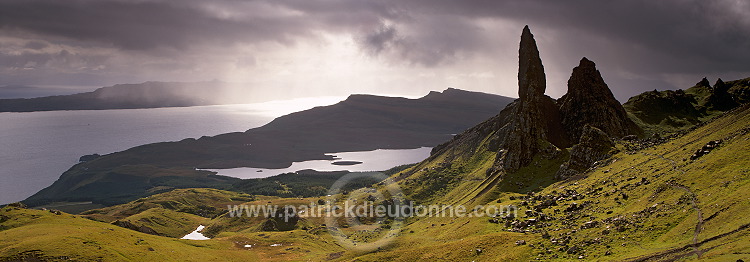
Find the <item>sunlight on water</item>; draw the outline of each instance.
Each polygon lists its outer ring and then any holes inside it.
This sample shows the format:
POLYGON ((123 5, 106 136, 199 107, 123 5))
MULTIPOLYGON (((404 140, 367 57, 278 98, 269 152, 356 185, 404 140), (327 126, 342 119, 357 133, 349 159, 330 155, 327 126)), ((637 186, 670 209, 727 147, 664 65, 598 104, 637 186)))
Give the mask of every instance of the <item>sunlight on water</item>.
POLYGON ((258 113, 275 117, 289 114, 295 112, 306 110, 314 107, 332 105, 333 105, 347 98, 343 96, 324 96, 320 97, 315 97, 301 98, 286 100, 279 100, 253 104, 249 104, 231 105, 238 110, 245 110, 246 112, 255 114, 258 113))
POLYGON ((345 98, 328 96, 265 102, 263 103, 169 108, 105 110, 59 111, 18 113, 0 113, 0 176, 0 204, 21 200, 52 184, 65 171, 78 162, 79 156, 96 153, 108 154, 144 144, 210 136, 232 132, 241 132, 264 125, 279 116, 320 106, 333 104, 345 98))

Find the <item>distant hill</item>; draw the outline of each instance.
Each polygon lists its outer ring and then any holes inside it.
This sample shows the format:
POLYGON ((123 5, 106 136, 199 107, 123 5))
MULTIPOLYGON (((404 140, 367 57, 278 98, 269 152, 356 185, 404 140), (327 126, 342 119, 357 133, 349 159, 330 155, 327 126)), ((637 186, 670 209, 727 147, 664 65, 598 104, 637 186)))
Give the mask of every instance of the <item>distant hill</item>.
POLYGON ((441 92, 432 92, 420 99, 413 99, 367 95, 354 95, 334 105, 314 108, 280 117, 261 127, 242 132, 179 141, 150 144, 107 155, 75 165, 67 171, 51 186, 28 198, 25 202, 33 206, 60 201, 91 201, 108 205, 122 203, 171 188, 200 187, 229 188, 237 180, 215 175, 211 172, 195 170, 198 168, 234 168, 238 167, 283 168, 294 162, 309 160, 333 160, 326 152, 364 151, 379 149, 401 149, 436 146, 466 129, 496 114, 514 99, 506 97, 451 88, 441 92))
POLYGON ((81 87, 39 87, 35 86, 13 85, 7 85, 3 86, 0 86, 0 99, 9 99, 30 98, 43 97, 57 95, 66 95, 84 92, 88 91, 93 90, 93 88, 81 87))
POLYGON ((630 117, 650 133, 660 133, 677 131, 692 127, 747 102, 750 102, 750 78, 724 82, 719 78, 713 86, 704 78, 695 85, 685 90, 670 90, 645 92, 630 98, 623 106, 628 112, 630 117))
MULTIPOLYGON (((243 93, 247 90, 243 86, 217 81, 210 81, 206 82, 185 83, 175 82, 147 82, 139 84, 122 84, 99 88, 94 91, 76 94, 28 98, 0 99, 0 112, 21 112, 67 110, 92 110, 176 107, 239 103, 262 102, 250 95, 243 93)), ((284 98, 281 91, 277 99, 284 98)))

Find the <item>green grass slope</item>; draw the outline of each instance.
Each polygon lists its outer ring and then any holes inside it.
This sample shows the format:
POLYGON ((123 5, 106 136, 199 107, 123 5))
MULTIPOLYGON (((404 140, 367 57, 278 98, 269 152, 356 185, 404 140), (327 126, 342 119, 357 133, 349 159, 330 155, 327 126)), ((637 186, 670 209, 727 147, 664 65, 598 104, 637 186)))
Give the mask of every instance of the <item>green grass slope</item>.
POLYGON ((685 90, 650 91, 631 97, 623 106, 628 113, 630 118, 644 129, 648 134, 661 133, 671 133, 685 130, 709 120, 736 106, 750 101, 750 78, 729 81, 723 84, 719 82, 712 87, 705 77, 701 82, 685 90))
POLYGON ((750 127, 750 109, 744 107, 683 136, 658 146, 640 151, 624 152, 615 156, 612 163, 577 179, 557 183, 521 200, 502 197, 498 199, 501 203, 522 205, 522 211, 539 209, 541 203, 548 199, 558 199, 554 207, 542 208, 542 212, 521 219, 535 218, 545 222, 532 227, 521 228, 549 237, 535 245, 536 253, 545 259, 559 258, 572 259, 582 256, 592 259, 645 261, 650 260, 693 259, 725 261, 746 258, 749 251, 750 219, 744 216, 750 206, 750 127), (690 160, 691 155, 710 141, 723 140, 721 145, 710 153, 695 160, 690 160))
POLYGON ((750 251, 750 219, 746 215, 750 206, 750 108, 746 106, 735 110, 693 131, 659 145, 637 151, 629 151, 633 146, 621 141, 618 145, 622 152, 614 156, 609 163, 583 175, 559 182, 549 180, 560 160, 538 159, 530 166, 500 178, 484 177, 484 171, 494 158, 486 156, 487 141, 472 151, 465 151, 458 157, 446 152, 395 176, 408 196, 424 203, 466 204, 470 206, 480 204, 515 205, 519 207, 519 217, 512 219, 499 218, 491 223, 487 217, 441 218, 409 218, 401 235, 392 246, 379 252, 350 255, 360 261, 378 261, 382 260, 411 261, 416 259, 484 261, 525 260, 566 260, 645 261, 683 260, 729 261, 748 258, 750 251), (721 140, 720 147, 697 159, 690 161, 690 156, 709 142, 721 140), (441 188, 435 193, 423 199, 422 188, 441 188), (526 245, 515 245, 516 240, 525 240, 526 245))
MULTIPOLYGON (((369 252, 347 250, 335 241, 320 218, 303 218, 288 231, 263 231, 264 218, 233 218, 222 212, 208 213, 199 211, 234 203, 267 204, 317 205, 319 198, 287 198, 254 196, 211 189, 177 190, 86 214, 91 218, 4 206, 0 212, 0 261, 29 257, 49 259, 102 260, 111 261, 131 259, 205 261, 221 259, 252 260, 411 261, 420 260, 441 261, 595 260, 602 261, 735 261, 750 256, 750 203, 750 106, 745 105, 679 136, 672 137, 660 144, 643 146, 641 141, 618 142, 619 153, 587 173, 562 181, 552 180, 557 167, 569 157, 565 151, 551 159, 534 159, 530 165, 514 173, 504 173, 488 176, 487 170, 494 160, 491 119, 457 136, 453 142, 441 147, 427 160, 391 176, 401 188, 405 197, 420 204, 465 205, 470 209, 476 205, 513 205, 518 207, 517 217, 437 217, 407 218, 393 243, 369 252), (213 240, 193 241, 145 234, 106 223, 115 219, 142 222, 157 228, 161 221, 165 235, 178 236, 198 223, 208 226, 204 232, 213 240), (692 154, 712 141, 722 141, 706 155, 691 159, 692 154)), ((359 230, 366 227, 342 227, 338 230, 366 242, 368 233, 359 230)))
POLYGON ((318 199, 289 199, 270 197, 248 198, 245 194, 209 189, 185 189, 156 195, 121 205, 91 211, 86 215, 73 215, 60 212, 5 206, 0 211, 0 261, 218 261, 319 261, 343 251, 325 231, 299 227, 289 231, 279 232, 261 232, 256 228, 265 218, 242 218, 236 221, 226 219, 222 212, 213 219, 194 215, 195 211, 209 206, 216 207, 224 204, 223 213, 228 204, 248 203, 299 204, 309 203, 318 199), (195 229, 200 224, 215 227, 219 225, 221 235, 212 234, 212 240, 183 240, 179 238, 195 229), (162 235, 147 234, 114 225, 104 220, 116 218, 151 227, 162 235))
POLYGON ((172 191, 143 198, 125 204, 83 212, 82 215, 91 219, 105 222, 126 221, 138 226, 145 226, 151 228, 160 235, 179 238, 194 230, 199 225, 204 224, 225 212, 227 205, 234 205, 253 200, 253 196, 246 194, 207 188, 192 188, 190 189, 176 189, 172 191))

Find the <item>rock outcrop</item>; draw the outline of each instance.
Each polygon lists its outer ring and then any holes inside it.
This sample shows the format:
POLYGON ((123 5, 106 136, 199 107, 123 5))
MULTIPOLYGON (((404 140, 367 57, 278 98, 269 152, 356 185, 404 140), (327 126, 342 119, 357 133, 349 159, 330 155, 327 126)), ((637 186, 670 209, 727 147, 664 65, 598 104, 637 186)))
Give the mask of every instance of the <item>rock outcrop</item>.
POLYGON ((711 87, 710 83, 708 79, 704 77, 702 80, 695 84, 697 85, 694 86, 699 87, 706 87, 710 89, 711 87))
POLYGON ((611 138, 621 138, 628 135, 641 135, 642 131, 628 116, 622 105, 615 99, 594 63, 586 58, 582 59, 579 66, 574 69, 568 84, 568 93, 558 101, 544 94, 546 87, 546 77, 536 42, 527 25, 522 31, 519 50, 518 90, 519 98, 502 110, 498 115, 456 136, 450 141, 433 149, 433 155, 449 154, 451 158, 473 153, 480 144, 488 137, 487 148, 497 153, 492 167, 487 170, 488 185, 495 185, 508 172, 514 172, 539 160, 552 159, 564 156, 563 150, 577 143, 581 144, 574 147, 572 159, 564 167, 565 173, 562 177, 588 169, 593 163, 607 156, 612 145, 611 138))
POLYGON ((750 103, 750 78, 743 79, 732 81, 725 83, 730 86, 731 86, 728 91, 733 97, 738 104, 750 103))
MULTIPOLYGON (((656 125, 660 124, 677 127, 682 127, 699 123, 700 121, 701 112, 692 105, 697 102, 694 96, 682 90, 672 90, 658 91, 654 90, 631 97, 623 106, 632 114, 645 124, 656 125)), ((701 92, 705 91, 710 94, 710 87, 699 87, 702 88, 701 92)))
POLYGON ((569 177, 585 171, 594 166, 595 166, 596 162, 610 157, 615 153, 614 144, 608 134, 597 128, 590 125, 587 125, 583 127, 579 143, 573 146, 570 151, 570 159, 565 163, 561 167, 558 171, 555 176, 557 179, 561 179, 569 177))
POLYGON ((154 235, 161 235, 153 229, 149 227, 143 225, 139 226, 132 223, 128 221, 121 220, 117 220, 113 222, 112 223, 112 224, 120 227, 126 228, 143 233, 154 235))
POLYGON ((707 106, 712 109, 720 111, 726 111, 733 108, 738 106, 731 94, 728 92, 730 87, 719 78, 716 82, 713 87, 713 91, 708 98, 708 102, 707 106))
POLYGON ((99 154, 88 154, 90 155, 85 155, 80 157, 79 160, 79 162, 85 162, 97 159, 98 158, 102 156, 99 154))
MULTIPOLYGON (((490 173, 500 170, 513 171, 529 164, 537 156, 549 159, 558 156, 562 148, 568 148, 571 144, 581 141, 584 131, 584 127, 588 125, 606 136, 619 138, 628 135, 641 135, 642 131, 628 116, 622 105, 616 100, 593 62, 585 58, 580 61, 580 65, 574 69, 568 84, 568 93, 557 101, 545 95, 546 81, 544 70, 533 35, 527 26, 523 30, 520 41, 518 82, 519 86, 519 98, 501 112, 504 121, 495 136, 497 143, 494 139, 491 147, 498 149, 494 166, 490 173)), ((588 158, 589 147, 580 147, 585 151, 579 160, 574 161, 572 170, 586 170, 583 166, 589 164, 588 158)))
POLYGON ((580 61, 579 66, 575 67, 568 82, 568 92, 558 100, 562 117, 562 123, 567 133, 572 141, 578 141, 582 135, 584 126, 591 125, 603 131, 607 134, 619 138, 632 134, 641 135, 642 131, 633 121, 629 119, 623 106, 617 101, 597 69, 595 63, 584 57, 580 61))
POLYGON ((274 214, 269 216, 261 225, 261 230, 266 231, 289 231, 295 229, 300 219, 300 217, 296 214, 294 210, 286 206, 285 208, 277 210, 274 214))

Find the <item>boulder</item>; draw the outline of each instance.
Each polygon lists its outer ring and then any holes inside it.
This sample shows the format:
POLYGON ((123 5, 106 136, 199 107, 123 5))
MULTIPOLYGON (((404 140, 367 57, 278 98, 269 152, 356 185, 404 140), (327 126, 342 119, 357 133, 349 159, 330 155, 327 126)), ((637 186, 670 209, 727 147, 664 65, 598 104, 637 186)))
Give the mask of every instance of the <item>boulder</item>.
POLYGON ((598 161, 609 158, 614 152, 614 147, 615 145, 608 135, 601 130, 590 125, 586 125, 583 130, 583 134, 580 139, 578 144, 573 146, 570 151, 570 159, 562 165, 555 175, 557 179, 562 179, 584 172, 593 166, 598 161))
POLYGON ((695 160, 709 153, 714 149, 719 146, 722 142, 722 140, 717 140, 713 141, 710 141, 700 149, 696 150, 694 154, 690 156, 690 160, 695 160))

